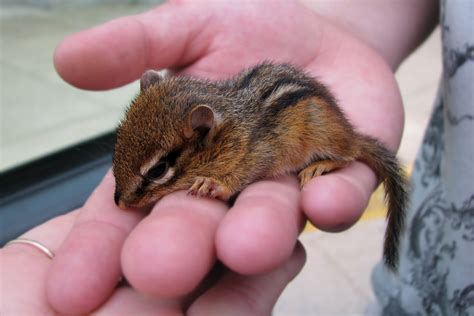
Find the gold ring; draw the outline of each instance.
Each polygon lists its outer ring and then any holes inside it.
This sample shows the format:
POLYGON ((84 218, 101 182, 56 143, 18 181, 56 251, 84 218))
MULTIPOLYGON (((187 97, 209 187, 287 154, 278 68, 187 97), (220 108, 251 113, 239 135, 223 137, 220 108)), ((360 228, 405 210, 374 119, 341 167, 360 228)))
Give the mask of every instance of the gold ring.
POLYGON ((44 245, 37 241, 26 238, 17 238, 6 243, 4 247, 14 244, 24 244, 31 245, 45 254, 51 259, 53 259, 54 255, 54 253, 44 245))

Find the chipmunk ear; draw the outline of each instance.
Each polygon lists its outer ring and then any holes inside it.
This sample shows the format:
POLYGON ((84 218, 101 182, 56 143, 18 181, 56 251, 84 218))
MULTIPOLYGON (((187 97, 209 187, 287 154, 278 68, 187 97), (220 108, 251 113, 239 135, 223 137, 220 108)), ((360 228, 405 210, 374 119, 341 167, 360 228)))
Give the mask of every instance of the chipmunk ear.
POLYGON ((149 88, 149 87, 158 83, 164 79, 164 75, 160 72, 153 70, 146 70, 141 77, 140 82, 140 91, 144 91, 149 88))
POLYGON ((187 122, 186 127, 185 125, 184 133, 187 138, 191 138, 197 132, 200 136, 212 135, 216 128, 219 120, 218 117, 212 108, 206 105, 198 105, 192 109, 188 115, 187 122))

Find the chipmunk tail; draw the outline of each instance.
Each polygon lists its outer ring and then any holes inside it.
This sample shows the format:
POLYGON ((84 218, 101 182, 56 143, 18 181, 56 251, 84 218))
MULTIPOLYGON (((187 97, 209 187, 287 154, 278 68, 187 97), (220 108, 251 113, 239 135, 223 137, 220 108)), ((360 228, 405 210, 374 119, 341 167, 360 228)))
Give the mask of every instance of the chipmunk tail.
POLYGON ((399 255, 399 247, 401 235, 404 228, 405 216, 405 212, 408 202, 407 185, 406 176, 395 155, 379 142, 375 139, 367 136, 360 135, 361 149, 360 157, 358 159, 367 164, 374 170, 384 185, 385 191, 385 199, 388 205, 387 219, 388 221, 384 243, 384 262, 393 272, 398 268, 399 255))

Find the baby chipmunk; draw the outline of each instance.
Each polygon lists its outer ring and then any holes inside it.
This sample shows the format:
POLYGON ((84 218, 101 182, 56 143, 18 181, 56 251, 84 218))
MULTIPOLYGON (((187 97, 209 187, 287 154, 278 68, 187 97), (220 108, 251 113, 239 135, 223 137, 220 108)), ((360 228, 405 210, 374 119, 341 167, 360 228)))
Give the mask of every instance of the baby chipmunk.
POLYGON ((385 263, 395 270, 398 260, 398 246, 400 233, 403 227, 405 206, 407 198, 403 173, 395 156, 375 139, 356 132, 343 114, 329 90, 321 83, 292 66, 285 64, 262 63, 240 73, 230 80, 212 82, 204 80, 181 77, 164 78, 160 73, 150 70, 144 73, 140 81, 140 93, 132 102, 118 128, 113 164, 113 170, 116 180, 115 203, 122 208, 140 207, 155 201, 172 192, 183 189, 194 195, 227 200, 255 181, 297 171, 301 187, 314 177, 345 166, 356 160, 364 162, 372 168, 384 183, 388 205, 388 223, 384 247, 385 263))

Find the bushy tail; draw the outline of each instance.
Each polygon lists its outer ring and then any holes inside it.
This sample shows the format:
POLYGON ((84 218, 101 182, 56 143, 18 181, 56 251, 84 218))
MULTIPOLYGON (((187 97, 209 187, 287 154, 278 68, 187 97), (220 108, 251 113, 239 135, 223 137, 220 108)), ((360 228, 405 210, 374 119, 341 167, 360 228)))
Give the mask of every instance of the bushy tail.
POLYGON ((385 189, 385 199, 388 203, 388 211, 387 216, 388 222, 385 236, 384 247, 384 260, 387 266, 393 270, 396 270, 398 263, 400 237, 404 227, 405 215, 408 200, 407 191, 407 183, 405 175, 395 155, 376 140, 370 137, 361 135, 360 139, 362 147, 359 159, 367 164, 374 169, 377 174, 379 179, 383 181, 385 189))

